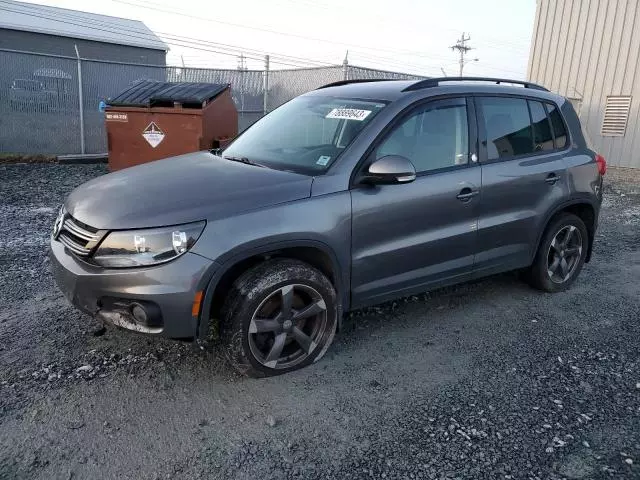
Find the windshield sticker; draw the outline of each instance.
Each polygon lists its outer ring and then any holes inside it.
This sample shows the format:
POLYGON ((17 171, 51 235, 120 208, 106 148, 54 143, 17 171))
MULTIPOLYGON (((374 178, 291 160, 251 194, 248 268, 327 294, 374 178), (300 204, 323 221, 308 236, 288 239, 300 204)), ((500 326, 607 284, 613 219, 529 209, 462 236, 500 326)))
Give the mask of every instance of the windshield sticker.
POLYGON ((324 156, 320 156, 317 161, 316 164, 322 166, 326 166, 329 162, 331 158, 330 156, 326 156, 322 155, 324 156))
POLYGON ((333 119, 341 119, 363 121, 371 112, 370 110, 366 110, 346 108, 336 108, 329 112, 326 118, 333 119))

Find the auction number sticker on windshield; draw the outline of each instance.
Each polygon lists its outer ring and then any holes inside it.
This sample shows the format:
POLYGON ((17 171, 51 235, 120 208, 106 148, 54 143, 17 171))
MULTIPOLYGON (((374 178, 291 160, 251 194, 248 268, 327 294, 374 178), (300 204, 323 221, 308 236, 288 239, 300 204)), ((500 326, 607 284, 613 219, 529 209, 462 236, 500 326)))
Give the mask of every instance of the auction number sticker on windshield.
POLYGON ((341 119, 362 121, 366 119, 371 112, 370 110, 366 110, 346 108, 335 108, 327 114, 326 118, 335 119, 341 119))

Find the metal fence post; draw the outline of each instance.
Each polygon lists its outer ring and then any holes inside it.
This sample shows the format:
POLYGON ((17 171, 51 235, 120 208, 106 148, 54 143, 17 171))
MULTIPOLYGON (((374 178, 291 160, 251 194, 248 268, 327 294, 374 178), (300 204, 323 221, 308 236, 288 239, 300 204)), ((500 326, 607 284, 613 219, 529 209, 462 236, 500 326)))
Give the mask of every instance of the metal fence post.
POLYGON ((263 115, 266 115, 268 112, 268 102, 269 80, 269 63, 270 59, 269 55, 265 55, 265 68, 263 76, 263 115))
POLYGON ((77 59, 78 81, 78 87, 79 109, 80 133, 81 154, 85 154, 85 146, 84 123, 84 117, 83 96, 82 73, 81 60, 77 46, 74 44, 77 59))
POLYGON ((343 61, 343 80, 348 80, 348 72, 349 68, 348 59, 348 50, 343 61))

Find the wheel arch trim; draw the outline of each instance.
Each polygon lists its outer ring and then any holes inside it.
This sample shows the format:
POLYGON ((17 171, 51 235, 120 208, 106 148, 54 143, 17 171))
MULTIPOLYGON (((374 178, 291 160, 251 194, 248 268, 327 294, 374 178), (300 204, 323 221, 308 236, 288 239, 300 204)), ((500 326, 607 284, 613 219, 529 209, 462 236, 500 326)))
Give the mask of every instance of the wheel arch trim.
POLYGON ((530 260, 532 263, 540 246, 544 233, 549 225, 554 216, 571 206, 580 205, 586 205, 592 208, 594 212, 594 221, 593 230, 592 232, 587 224, 586 226, 591 238, 589 238, 589 244, 586 259, 586 263, 590 260, 595 236, 595 232, 597 228, 599 211, 599 206, 591 198, 585 197, 578 197, 571 199, 557 205, 547 214, 541 228, 540 227, 534 249, 530 256, 530 260))
POLYGON ((348 311, 350 298, 348 287, 349 283, 348 272, 341 264, 337 256, 331 247, 325 243, 317 240, 306 239, 302 240, 289 240, 272 242, 242 250, 222 262, 215 262, 220 266, 207 283, 197 327, 197 339, 205 339, 208 332, 208 323, 214 307, 213 302, 214 294, 222 278, 236 265, 255 256, 278 252, 280 250, 295 248, 314 248, 320 250, 329 257, 334 275, 334 285, 336 289, 338 322, 339 329, 341 327, 343 311, 348 311))

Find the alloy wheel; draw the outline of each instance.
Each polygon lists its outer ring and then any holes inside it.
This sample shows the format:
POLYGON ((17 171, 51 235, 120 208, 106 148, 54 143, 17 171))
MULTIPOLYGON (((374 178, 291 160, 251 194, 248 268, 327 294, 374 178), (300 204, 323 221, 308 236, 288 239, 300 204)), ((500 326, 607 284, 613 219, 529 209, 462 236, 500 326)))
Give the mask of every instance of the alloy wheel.
POLYGON ((579 264, 582 255, 583 241, 581 233, 579 229, 573 225, 566 225, 559 230, 553 238, 550 245, 547 257, 547 272, 552 282, 559 284, 566 282, 572 276, 579 264))
POLYGON ((258 362, 268 368, 277 369, 290 368, 304 361, 326 341, 329 328, 326 303, 318 291, 309 286, 300 284, 289 284, 281 287, 268 295, 260 304, 254 312, 248 330, 248 342, 252 354, 258 362))

